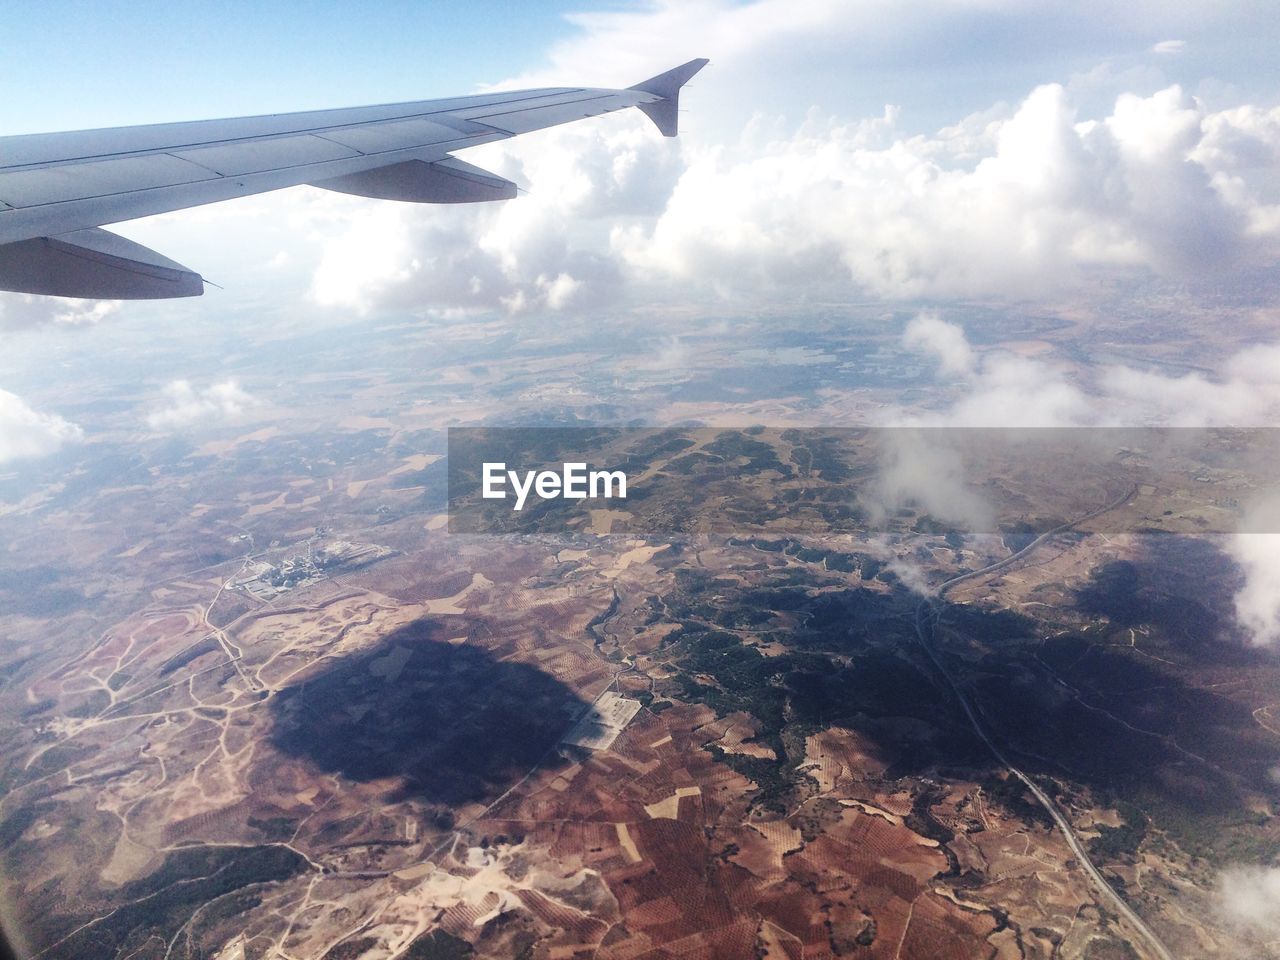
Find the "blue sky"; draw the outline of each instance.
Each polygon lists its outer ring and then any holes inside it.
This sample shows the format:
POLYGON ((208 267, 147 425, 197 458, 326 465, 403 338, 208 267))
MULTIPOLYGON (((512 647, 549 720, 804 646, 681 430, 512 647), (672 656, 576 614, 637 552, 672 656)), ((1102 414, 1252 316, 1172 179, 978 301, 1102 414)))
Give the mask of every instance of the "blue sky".
POLYGON ((464 2, 368 2, 261 3, 232 0, 226 3, 9 1, 3 12, 4 53, 0 60, 0 131, 15 133, 305 109, 450 95, 537 66, 549 45, 572 29, 561 14, 576 5, 548 0, 524 3, 482 0, 464 2))
MULTIPOLYGON (((2 15, 4 56, 0 58, 0 134, 261 113, 445 96, 521 75, 544 74, 549 82, 582 83, 631 82, 642 77, 572 76, 550 69, 556 51, 589 33, 602 15, 645 14, 651 4, 576 0, 438 2, 192 3, 103 3, 9 0, 2 15)), ((648 64, 654 71, 693 56, 710 56, 723 73, 703 79, 741 87, 741 106, 799 116, 809 106, 852 118, 873 115, 887 102, 903 106, 903 122, 926 133, 999 100, 1018 97, 1035 84, 1085 74, 1103 64, 1152 90, 1171 81, 1217 101, 1254 100, 1276 89, 1280 74, 1274 64, 1280 21, 1266 3, 1172 4, 1028 3, 994 0, 982 3, 847 2, 846 29, 829 30, 739 63, 721 35, 689 28, 664 39, 670 54, 649 47, 648 64), (1186 41, 1178 56, 1153 56, 1152 45, 1169 39, 1186 41)), ((754 6, 746 2, 694 0, 687 7, 721 12, 754 6)), ((597 69, 608 73, 608 50, 597 69)))

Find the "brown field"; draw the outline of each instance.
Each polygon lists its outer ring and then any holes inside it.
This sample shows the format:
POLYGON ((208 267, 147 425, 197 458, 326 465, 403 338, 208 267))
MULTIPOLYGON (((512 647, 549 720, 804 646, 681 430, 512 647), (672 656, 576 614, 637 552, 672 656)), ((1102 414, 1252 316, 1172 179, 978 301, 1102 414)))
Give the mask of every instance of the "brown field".
MULTIPOLYGON (((1122 956, 1121 933, 1066 844, 966 732, 913 639, 901 586, 821 558, 897 550, 936 581, 1000 555, 1001 544, 955 550, 941 539, 876 545, 851 537, 818 537, 773 550, 708 534, 667 541, 605 534, 624 511, 597 514, 595 535, 495 538, 448 535, 438 499, 443 425, 487 422, 509 402, 479 385, 509 377, 532 397, 552 372, 592 358, 567 348, 479 375, 468 362, 441 368, 429 400, 398 403, 421 378, 315 370, 296 385, 345 397, 341 417, 287 410, 278 425, 237 425, 68 504, 52 488, 0 506, 12 555, 43 576, 4 585, 0 828, 6 907, 49 956, 173 958, 391 960, 425 937, 448 935, 488 958, 787 958, 1056 958, 1122 956), (233 583, 258 565, 280 568, 337 541, 383 546, 376 563, 333 568, 264 600, 233 583), (566 747, 558 740, 586 707, 610 689, 645 705, 606 750, 566 747), (812 714, 778 667, 810 678, 815 699, 840 681, 831 704, 812 714)), ((1029 701, 1070 705, 1095 693, 1069 672, 1082 658, 1048 660, 1052 640, 1065 635, 1153 670, 1143 691, 1177 685, 1189 703, 1209 689, 1226 701, 1219 726, 1242 757, 1271 755, 1279 727, 1275 668, 1188 652, 1168 623, 1231 594, 1230 570, 1190 562, 1155 565, 1143 587, 1153 598, 1186 601, 1167 618, 1078 606, 1107 562, 1147 562, 1136 540, 1060 536, 1026 562, 955 586, 936 637, 965 683, 1018 689, 1000 669, 1015 661, 1050 678, 1029 701), (1024 618, 1004 634, 992 610, 1024 618)), ((1215 842, 1275 849, 1274 796, 1256 785, 1238 798, 1252 819, 1204 826, 1203 852, 1158 829, 1133 854, 1099 862, 1143 916, 1184 956, 1250 956, 1248 938, 1214 920, 1215 842)), ((733 424, 863 423, 885 394, 829 389, 817 397, 663 402, 661 416, 733 424)), ((1045 764, 1041 776, 1086 841, 1125 823, 1116 800, 1071 767, 1045 764)), ((1203 791, 1209 758, 1170 735, 1159 742, 1178 757, 1159 772, 1169 790, 1203 791)), ((1033 756, 1015 717, 992 720, 1000 740, 1033 756)), ((695 359, 720 365, 720 346, 703 345, 695 359)), ((1038 353, 1046 343, 1029 334, 1013 348, 1038 353)), ((1174 493, 1142 492, 1148 513, 1174 493)), ((1096 490, 1063 493, 1063 509, 1096 490)), ((481 323, 459 337, 495 336, 481 323)))

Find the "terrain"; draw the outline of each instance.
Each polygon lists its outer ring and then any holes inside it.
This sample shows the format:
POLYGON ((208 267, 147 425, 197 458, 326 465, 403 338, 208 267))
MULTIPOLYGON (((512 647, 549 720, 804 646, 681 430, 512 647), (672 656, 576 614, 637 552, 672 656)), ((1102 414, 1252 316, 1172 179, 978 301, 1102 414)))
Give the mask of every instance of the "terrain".
MULTIPOLYGON (((302 369, 241 420, 172 434, 142 431, 137 370, 86 368, 75 414, 95 428, 84 446, 0 478, 5 549, 0 587, 0 817, 6 930, 31 957, 208 958, 815 958, 1271 956, 1274 946, 1221 918, 1216 877, 1228 864, 1268 862, 1280 844, 1280 663, 1239 636, 1230 604, 1240 576, 1212 535, 1148 532, 1188 515, 1196 470, 1137 491, 1126 473, 1046 498, 1050 478, 1000 473, 1008 488, 1043 506, 1022 526, 970 537, 917 506, 876 531, 833 523, 859 514, 839 497, 796 515, 785 490, 840 490, 858 464, 801 427, 856 424, 919 378, 878 315, 858 322, 760 327, 737 353, 710 334, 679 376, 641 356, 609 355, 578 330, 522 338, 481 324, 453 331, 447 346, 409 322, 366 333, 359 348, 332 330, 284 347, 253 338, 245 368, 265 385, 286 361, 302 369), (495 533, 449 532, 447 429, 519 422, 564 426, 636 419, 669 427, 683 444, 627 447, 637 476, 665 474, 672 483, 596 522, 495 533), (704 477, 756 476, 734 501, 704 477)), ((1031 320, 1017 338, 1072 342, 1069 322, 1031 320)))

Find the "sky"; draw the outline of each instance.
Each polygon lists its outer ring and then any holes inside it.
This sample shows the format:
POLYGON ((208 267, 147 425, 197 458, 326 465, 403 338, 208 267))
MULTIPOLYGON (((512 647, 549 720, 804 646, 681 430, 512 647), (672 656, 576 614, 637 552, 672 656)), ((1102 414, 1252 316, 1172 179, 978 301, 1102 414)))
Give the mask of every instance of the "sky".
POLYGON ((466 92, 540 64, 545 49, 571 29, 562 15, 573 7, 555 2, 522 3, 476 0, 463 3, 419 2, 354 2, 270 3, 231 0, 225 3, 81 2, 14 0, 4 8, 5 55, 0 62, 0 135, 257 114, 439 97, 466 92))
POLYGON ((740 108, 801 114, 811 106, 852 118, 878 114, 886 103, 898 104, 913 132, 927 132, 1044 82, 1086 76, 1106 65, 1088 84, 1114 88, 1117 75, 1149 91, 1161 82, 1175 82, 1221 103, 1275 91, 1280 20, 1266 1, 1214 3, 1141 1, 1126 3, 997 0, 830 2, 825 0, 653 3, 510 2, 505 0, 277 3, 236 0, 217 3, 9 1, 3 15, 5 57, 0 58, 0 135, 413 100, 468 92, 521 75, 589 85, 626 84, 697 55, 720 60, 714 85, 731 84, 743 91, 740 108), (1177 53, 1152 54, 1154 45, 1181 40, 1177 53))

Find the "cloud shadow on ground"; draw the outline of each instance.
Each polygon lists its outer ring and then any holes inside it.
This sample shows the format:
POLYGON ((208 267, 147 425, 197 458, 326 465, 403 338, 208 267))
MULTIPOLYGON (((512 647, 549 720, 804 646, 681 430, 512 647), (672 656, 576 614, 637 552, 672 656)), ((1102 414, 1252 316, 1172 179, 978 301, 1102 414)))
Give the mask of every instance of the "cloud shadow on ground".
POLYGON ((389 634, 374 650, 329 660, 323 668, 273 698, 276 720, 273 743, 282 753, 307 759, 321 769, 358 782, 400 778, 402 795, 451 806, 497 796, 539 763, 555 765, 564 761, 551 751, 585 704, 571 688, 529 664, 495 659, 489 652, 470 644, 445 642, 438 622, 422 618, 389 634))

